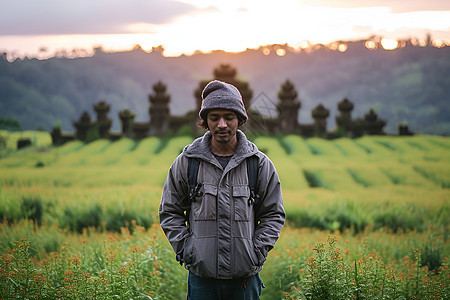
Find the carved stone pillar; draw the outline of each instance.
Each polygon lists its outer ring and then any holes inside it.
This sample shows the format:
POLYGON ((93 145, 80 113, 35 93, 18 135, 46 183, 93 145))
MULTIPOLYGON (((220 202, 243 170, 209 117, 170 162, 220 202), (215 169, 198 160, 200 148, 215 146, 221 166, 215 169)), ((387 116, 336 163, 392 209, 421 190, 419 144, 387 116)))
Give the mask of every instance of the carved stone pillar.
POLYGON ((169 108, 170 96, 167 92, 167 86, 160 81, 158 81, 153 87, 154 93, 149 96, 150 106, 149 110, 150 118, 150 130, 152 134, 157 134, 157 135, 166 133, 167 129, 168 129, 170 110, 169 108))
POLYGON ((297 99, 297 92, 293 84, 288 80, 287 80, 281 85, 281 89, 278 93, 278 97, 280 101, 277 105, 277 109, 279 114, 280 127, 282 133, 293 133, 298 127, 298 112, 300 108, 301 104, 297 99))
POLYGON ((312 116, 314 119, 314 124, 317 136, 324 136, 326 132, 326 120, 329 115, 329 110, 328 110, 321 104, 320 103, 317 107, 312 110, 312 116))

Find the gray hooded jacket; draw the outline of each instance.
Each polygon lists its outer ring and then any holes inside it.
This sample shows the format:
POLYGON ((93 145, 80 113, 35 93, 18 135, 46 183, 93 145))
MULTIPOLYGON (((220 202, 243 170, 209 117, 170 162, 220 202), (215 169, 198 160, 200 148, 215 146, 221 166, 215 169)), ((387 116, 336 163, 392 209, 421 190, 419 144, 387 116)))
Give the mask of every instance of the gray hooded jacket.
POLYGON ((280 183, 276 170, 268 157, 257 149, 256 145, 246 139, 245 134, 237 130, 238 147, 224 170, 210 150, 211 133, 209 131, 186 147, 171 166, 163 191, 159 212, 160 223, 179 260, 185 264, 186 269, 201 277, 208 278, 225 279, 249 277, 260 271, 268 253, 273 247, 278 238, 285 219, 280 183), (256 154, 259 158, 257 191, 260 198, 255 205, 249 203, 250 192, 247 173, 246 158, 256 154), (188 198, 188 157, 199 158, 200 162, 197 181, 202 184, 196 197, 190 202, 188 198), (190 210, 188 223, 184 222, 186 210, 190 210))

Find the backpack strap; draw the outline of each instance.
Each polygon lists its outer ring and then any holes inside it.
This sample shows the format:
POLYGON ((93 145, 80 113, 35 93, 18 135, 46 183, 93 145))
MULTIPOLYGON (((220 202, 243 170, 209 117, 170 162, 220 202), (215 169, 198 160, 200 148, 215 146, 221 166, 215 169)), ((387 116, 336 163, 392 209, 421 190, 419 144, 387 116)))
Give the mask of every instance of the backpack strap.
POLYGON ((189 195, 189 202, 191 202, 193 198, 198 191, 202 184, 198 184, 197 181, 200 159, 196 158, 188 158, 188 175, 189 195))
POLYGON ((259 160, 258 156, 254 155, 252 155, 246 159, 247 161, 247 170, 248 180, 250 191, 249 205, 256 205, 258 202, 260 197, 257 193, 258 170, 259 160))
MULTIPOLYGON (((188 202, 186 206, 186 211, 184 216, 188 227, 189 225, 189 217, 191 209, 191 204, 195 195, 199 192, 201 185, 197 183, 198 172, 199 168, 200 160, 201 159, 188 157, 188 168, 187 172, 188 178, 188 183, 189 189, 187 198, 188 202)), ((182 266, 184 262, 182 254, 176 254, 176 259, 182 266)))

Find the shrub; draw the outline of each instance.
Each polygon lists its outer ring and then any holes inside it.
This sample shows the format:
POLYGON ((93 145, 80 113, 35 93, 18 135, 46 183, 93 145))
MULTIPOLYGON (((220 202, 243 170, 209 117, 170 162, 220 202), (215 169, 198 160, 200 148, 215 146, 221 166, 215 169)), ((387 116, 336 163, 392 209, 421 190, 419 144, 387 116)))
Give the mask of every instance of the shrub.
POLYGON ((152 224, 152 215, 148 213, 139 214, 135 211, 128 209, 121 210, 117 209, 108 209, 106 216, 106 230, 114 232, 121 232, 121 228, 127 228, 132 234, 136 225, 143 227, 148 230, 152 224))
POLYGON ((311 171, 305 170, 303 170, 303 174, 308 183, 309 187, 313 188, 322 186, 322 183, 318 175, 315 173, 311 171))
POLYGON ((325 229, 324 225, 317 216, 315 216, 306 211, 300 210, 295 210, 294 212, 293 208, 286 216, 286 219, 288 223, 292 226, 300 228, 301 227, 316 228, 321 229, 325 229))
POLYGON ((43 210, 43 206, 41 198, 38 196, 34 197, 23 197, 22 202, 23 212, 23 216, 25 219, 29 219, 34 221, 38 226, 42 225, 43 210))
POLYGON ((42 225, 42 221, 44 212, 44 206, 40 196, 23 196, 21 201, 13 201, 15 205, 0 205, 0 222, 5 222, 8 224, 18 223, 22 219, 31 220, 38 225, 42 225))
POLYGON ((383 263, 382 257, 371 254, 366 254, 358 260, 351 262, 345 260, 337 246, 337 238, 333 236, 328 236, 328 242, 315 244, 314 255, 307 259, 306 271, 299 270, 297 281, 282 292, 285 298, 292 299, 444 299, 450 296, 448 269, 446 265, 439 269, 438 275, 429 272, 427 267, 420 267, 422 250, 418 249, 414 250, 413 258, 406 257, 402 260, 406 270, 402 272, 383 263))
POLYGON ((5 117, 7 118, 2 117, 1 119, 0 117, 0 129, 4 129, 10 131, 19 131, 23 128, 21 128, 21 125, 17 120, 10 118, 5 117))
POLYGON ((60 222, 60 224, 63 228, 68 226, 71 231, 75 231, 79 233, 82 233, 84 229, 92 227, 96 228, 100 228, 102 220, 103 215, 103 211, 101 207, 97 204, 92 207, 85 210, 67 207, 64 211, 63 219, 60 222))
POLYGON ((59 253, 52 253, 48 259, 41 260, 38 267, 32 262, 29 241, 23 238, 20 242, 16 240, 14 249, 3 254, 0 260, 0 299, 18 298, 23 299, 32 299, 36 298, 49 299, 61 298, 66 299, 109 299, 113 298, 126 299, 134 299, 143 298, 158 299, 161 294, 161 283, 158 279, 160 275, 158 268, 159 261, 154 253, 145 251, 141 247, 132 246, 127 250, 119 253, 114 249, 107 246, 104 252, 96 256, 97 264, 89 265, 92 261, 88 255, 77 254, 72 251, 70 244, 64 243, 59 253), (105 266, 100 270, 99 265, 105 266))
POLYGON ((369 222, 360 216, 353 210, 347 207, 342 208, 333 206, 328 208, 325 213, 320 213, 319 215, 315 215, 307 211, 296 209, 297 210, 292 209, 287 213, 286 219, 291 226, 299 227, 316 228, 322 230, 327 230, 331 231, 338 230, 342 232, 350 228, 355 234, 364 231, 369 222))
POLYGON ((0 136, 0 150, 5 149, 7 145, 6 140, 7 139, 3 136, 0 136))
POLYGON ((387 228, 391 230, 395 233, 402 229, 404 231, 418 229, 419 231, 423 230, 422 225, 423 225, 423 221, 420 216, 408 214, 403 212, 399 210, 391 210, 376 214, 374 217, 374 225, 375 223, 374 229, 387 228))

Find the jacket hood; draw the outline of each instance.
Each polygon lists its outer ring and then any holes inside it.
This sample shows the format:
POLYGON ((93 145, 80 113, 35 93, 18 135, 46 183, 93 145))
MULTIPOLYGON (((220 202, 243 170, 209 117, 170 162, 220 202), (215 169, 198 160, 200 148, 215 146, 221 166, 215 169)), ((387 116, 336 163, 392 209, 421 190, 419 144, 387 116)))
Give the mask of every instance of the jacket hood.
MULTIPOLYGON (((212 136, 211 132, 207 131, 203 136, 196 139, 189 145, 184 148, 183 153, 186 157, 193 157, 202 159, 207 161, 211 161, 214 157, 210 149, 210 144, 212 136)), ((245 135, 241 130, 237 130, 236 134, 237 136, 238 144, 234 156, 235 160, 238 162, 248 157, 258 153, 258 149, 256 145, 247 139, 245 135)))

